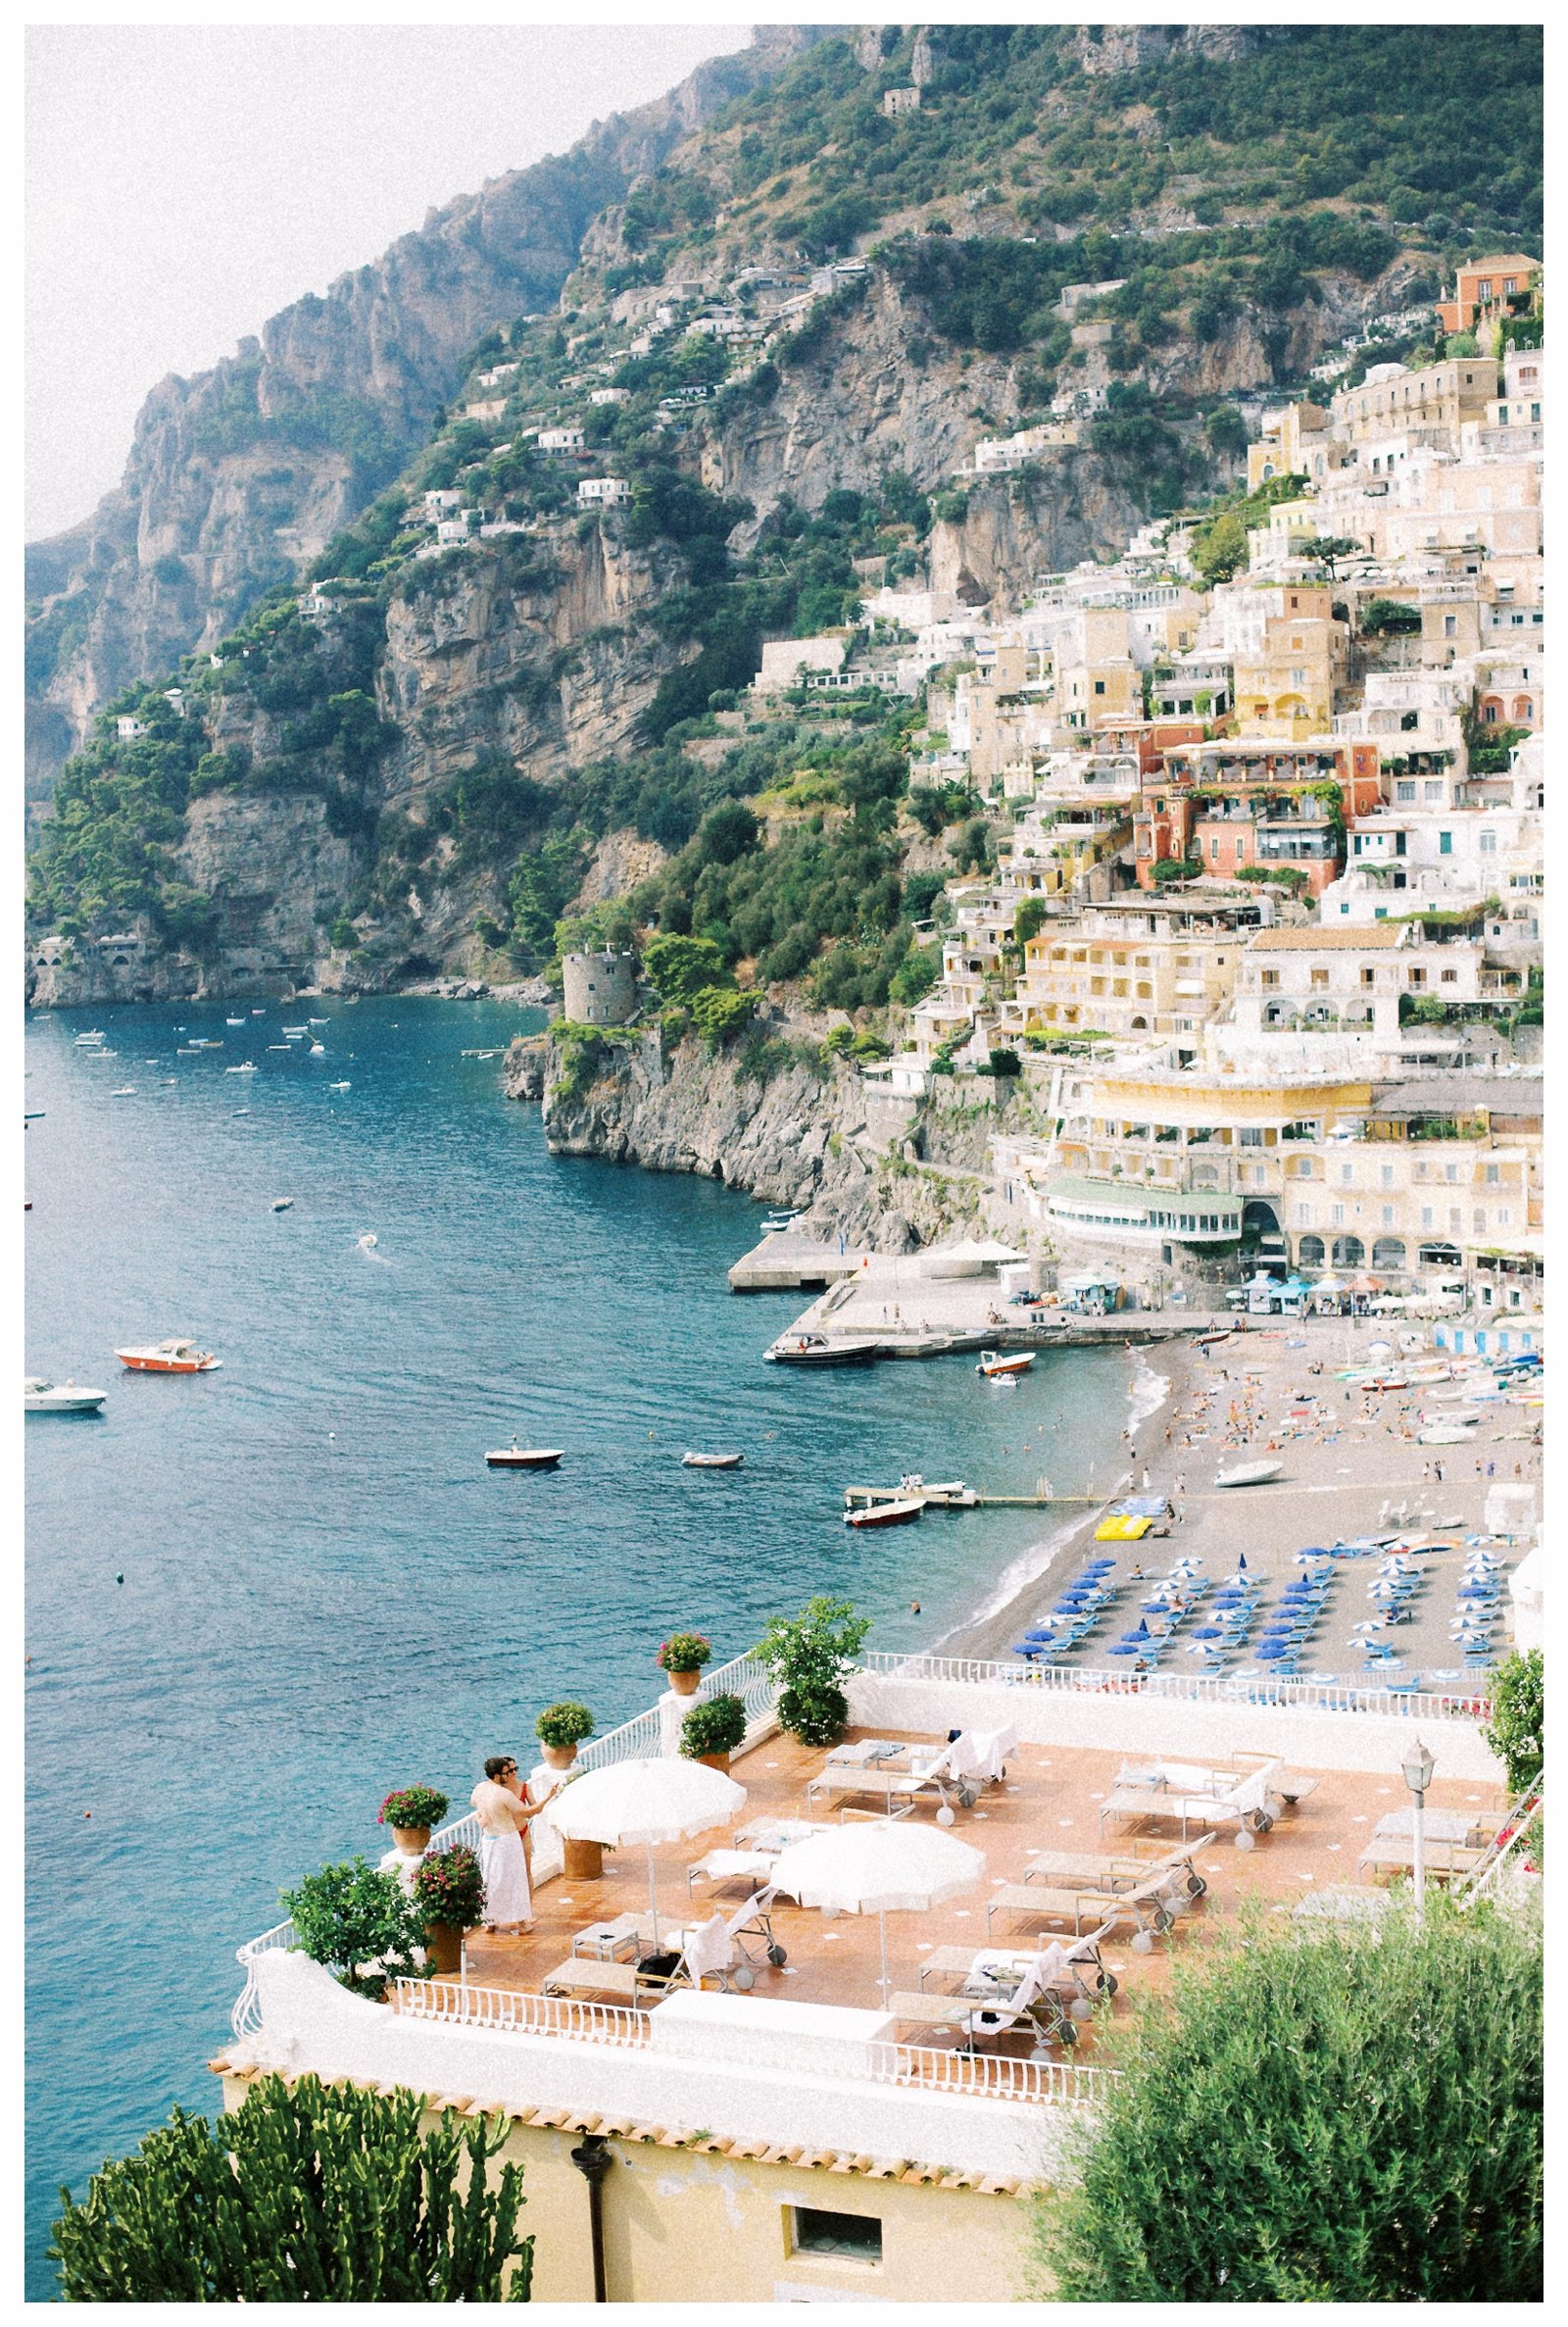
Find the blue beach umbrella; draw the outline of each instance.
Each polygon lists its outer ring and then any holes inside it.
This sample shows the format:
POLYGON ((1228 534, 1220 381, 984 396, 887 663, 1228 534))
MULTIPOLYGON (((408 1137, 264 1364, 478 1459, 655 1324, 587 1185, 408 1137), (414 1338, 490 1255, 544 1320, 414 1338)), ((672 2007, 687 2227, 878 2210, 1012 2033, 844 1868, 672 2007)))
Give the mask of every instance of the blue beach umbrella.
POLYGON ((1195 1640, 1203 1641, 1224 1638, 1224 1632, 1222 1627, 1215 1625, 1209 1625, 1196 1628, 1193 1635, 1195 1640))

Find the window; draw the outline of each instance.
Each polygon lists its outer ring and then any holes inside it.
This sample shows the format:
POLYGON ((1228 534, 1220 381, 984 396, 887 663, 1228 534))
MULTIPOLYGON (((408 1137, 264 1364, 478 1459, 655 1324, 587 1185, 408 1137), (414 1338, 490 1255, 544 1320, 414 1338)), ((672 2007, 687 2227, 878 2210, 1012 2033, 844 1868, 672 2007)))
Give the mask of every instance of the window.
POLYGON ((1490 1164, 1485 1166, 1484 1174, 1486 1183, 1490 1185, 1495 1185, 1500 1183, 1500 1166, 1494 1164, 1490 1164))
POLYGON ((1444 785, 1442 779, 1427 780, 1423 786, 1423 798, 1429 802, 1442 803, 1444 796, 1444 785))
POLYGON ((1386 1204, 1382 1209, 1382 1224, 1386 1227, 1391 1227, 1395 1224, 1396 1214, 1395 1207, 1386 1204))
POLYGON ((1350 1163, 1344 1163, 1340 1168, 1341 1183, 1348 1188, 1353 1184, 1354 1165, 1350 1163))
POLYGON ((1434 1212, 1432 1207, 1421 1207, 1420 1221, 1423 1229, 1431 1229, 1434 1225, 1434 1212))
POLYGON ((1450 855, 1452 851, 1452 836, 1451 831, 1444 830, 1439 833, 1439 845, 1440 855, 1450 855))
POLYGON ((1248 1126, 1241 1128, 1239 1135, 1239 1144, 1243 1147, 1258 1148, 1264 1144, 1262 1131, 1260 1127, 1248 1126))
POLYGON ((1295 1208, 1295 1224, 1298 1227, 1310 1227, 1313 1217, 1313 1207, 1308 1203, 1298 1203, 1295 1208))
POLYGON ((1395 1184, 1395 1170, 1393 1165, 1386 1164, 1381 1167, 1380 1174, 1380 1184, 1386 1188, 1392 1188, 1395 1184))
POLYGON ((1444 617, 1444 636, 1448 637, 1455 637, 1457 633, 1457 617, 1450 614, 1444 617))
POLYGON ((1396 780, 1396 797, 1397 802, 1407 802, 1412 804, 1417 800, 1416 786, 1413 781, 1396 780))
POLYGON ((1483 830, 1479 836, 1479 852, 1483 854, 1496 854, 1496 833, 1493 830, 1483 830))
POLYGON ((1346 1217, 1345 1207, 1340 1204, 1335 1204, 1330 1207, 1330 1224, 1336 1227, 1343 1226, 1346 1217))
POLYGON ((879 2217, 806 2207, 794 2207, 789 2210, 792 2252, 880 2264, 883 2250, 882 2225, 879 2217))
POLYGON ((1457 983, 1458 974, 1456 969, 1449 967, 1441 970, 1441 982, 1447 983, 1457 983))

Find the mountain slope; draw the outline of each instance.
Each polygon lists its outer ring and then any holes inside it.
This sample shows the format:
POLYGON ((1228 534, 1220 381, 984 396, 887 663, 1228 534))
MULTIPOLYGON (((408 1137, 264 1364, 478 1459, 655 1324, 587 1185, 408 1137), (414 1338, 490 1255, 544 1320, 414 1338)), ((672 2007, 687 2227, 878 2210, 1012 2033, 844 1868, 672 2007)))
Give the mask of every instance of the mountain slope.
POLYGON ((549 963, 563 922, 596 937, 639 924, 712 933, 730 971, 778 983, 810 974, 817 1001, 851 1009, 906 997, 920 973, 915 924, 942 880, 906 793, 914 703, 809 699, 765 718, 736 705, 765 642, 856 623, 867 577, 931 581, 1005 611, 1038 572, 1118 551, 1140 520, 1226 482, 1247 413, 1306 377, 1324 348, 1371 317, 1427 303, 1458 251, 1534 233, 1539 39, 1530 29, 884 28, 752 58, 753 88, 720 104, 710 86, 615 146, 519 174, 507 218, 552 219, 561 309, 539 316, 527 289, 475 343, 479 297, 500 302, 500 259, 465 272, 486 193, 390 261, 279 322, 264 429, 226 373, 189 392, 210 424, 232 407, 242 441, 220 455, 150 428, 162 466, 136 505, 137 554, 108 547, 39 626, 87 625, 48 681, 55 706, 103 692, 145 732, 121 738, 105 718, 64 776, 35 868, 34 924, 72 955, 34 964, 41 998, 188 991, 270 978, 378 985, 442 969, 489 975, 549 963), (354 467, 353 439, 302 448, 301 398, 333 422, 371 394, 413 458, 314 561, 311 603, 264 584, 282 557, 255 497, 292 494, 295 565, 385 470, 354 467), (191 501, 232 549, 234 577, 180 618, 211 649, 156 680, 157 515, 191 501), (954 477, 979 437, 1066 414, 1042 458, 1011 477, 954 477), (584 471, 612 480, 624 508, 578 505, 584 471), (94 942, 136 925, 138 944, 118 963, 94 942), (109 690, 110 648, 145 683, 109 690))

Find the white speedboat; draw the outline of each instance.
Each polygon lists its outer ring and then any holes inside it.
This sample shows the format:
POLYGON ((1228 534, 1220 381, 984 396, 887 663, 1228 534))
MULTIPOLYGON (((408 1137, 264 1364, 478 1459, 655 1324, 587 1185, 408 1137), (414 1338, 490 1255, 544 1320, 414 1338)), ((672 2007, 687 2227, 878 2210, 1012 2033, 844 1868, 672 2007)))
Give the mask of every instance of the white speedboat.
POLYGON ((844 1524, 857 1530, 906 1523, 919 1518, 925 1506, 923 1497, 916 1496, 875 1503, 866 1508, 845 1511, 844 1524))
POLYGON ((238 1027, 246 1025, 248 1021, 245 1016, 229 1016, 224 1019, 226 1024, 231 1027, 238 1027))
POLYGON ((352 1087, 350 1081, 345 1080, 329 1083, 327 1087, 330 1092, 346 1092, 352 1087))
POLYGON ((284 1035, 290 1039, 306 1036, 309 1032, 309 1024, 294 1026, 284 1026, 280 1029, 284 1035))
POLYGON ((270 1210, 274 1213, 281 1213, 292 1208, 295 1200, 291 1197, 284 1196, 271 1201, 270 1210))
POLYGON ((231 1074, 247 1074, 259 1071, 254 1063, 250 1062, 226 1066, 224 1072, 231 1074))
POLYGON ((1259 1460, 1235 1465, 1229 1470, 1216 1474, 1213 1483, 1216 1488, 1235 1488, 1268 1483, 1278 1478, 1283 1470, 1283 1461, 1276 1460, 1259 1460))
POLYGON ((69 1382, 57 1385, 41 1378, 27 1377, 24 1384, 24 1411, 29 1412, 67 1414, 98 1413, 105 1402, 106 1392, 69 1382))
POLYGON ((85 1030, 76 1035, 75 1040, 76 1044, 85 1046, 102 1042, 105 1038, 103 1030, 85 1030))
POLYGON ((740 1453, 724 1454, 712 1454, 694 1452, 686 1452, 681 1460, 684 1467, 709 1470, 732 1470, 744 1464, 744 1455, 740 1453))
POLYGON ((325 1046, 318 1041, 312 1041, 309 1055, 323 1055, 325 1046))
POLYGON ((1022 1374, 1031 1368, 1035 1361, 1035 1353, 1027 1352, 1004 1355, 990 1350, 982 1352, 975 1370, 991 1380, 998 1380, 1022 1374))
POLYGON ((487 1451, 485 1458, 487 1465, 494 1468, 540 1470, 554 1469, 563 1459, 564 1449, 519 1448, 514 1438, 509 1448, 487 1451))
POLYGON ((201 1350, 187 1338, 171 1338, 157 1345, 120 1349, 114 1353, 126 1369, 167 1374, 187 1374, 219 1369, 221 1362, 215 1356, 201 1350))

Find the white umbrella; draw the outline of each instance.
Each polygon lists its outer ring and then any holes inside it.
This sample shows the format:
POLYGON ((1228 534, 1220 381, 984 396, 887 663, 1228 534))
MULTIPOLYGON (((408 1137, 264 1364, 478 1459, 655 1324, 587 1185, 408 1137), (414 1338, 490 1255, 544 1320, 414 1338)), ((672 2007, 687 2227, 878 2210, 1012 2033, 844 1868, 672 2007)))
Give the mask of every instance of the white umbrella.
POLYGON ((586 1772, 556 1790, 539 1815, 564 1838, 623 1846, 644 1844, 648 1851, 651 1911, 658 1912, 653 1850, 657 1844, 680 1840, 734 1821, 747 1798, 746 1789, 718 1770, 686 1758, 630 1759, 586 1772))
POLYGON ((886 1912, 924 1909, 974 1890, 985 1870, 984 1855, 940 1829, 899 1823, 847 1825, 794 1843, 780 1855, 773 1871, 773 1883, 804 1906, 859 1913, 877 1912, 881 1929, 881 1988, 885 2006, 889 1991, 886 1912))

